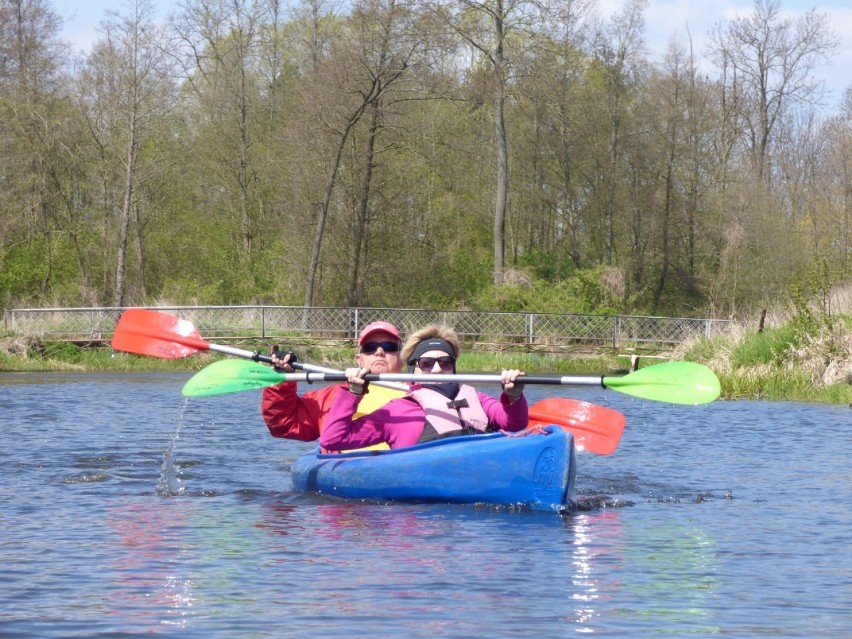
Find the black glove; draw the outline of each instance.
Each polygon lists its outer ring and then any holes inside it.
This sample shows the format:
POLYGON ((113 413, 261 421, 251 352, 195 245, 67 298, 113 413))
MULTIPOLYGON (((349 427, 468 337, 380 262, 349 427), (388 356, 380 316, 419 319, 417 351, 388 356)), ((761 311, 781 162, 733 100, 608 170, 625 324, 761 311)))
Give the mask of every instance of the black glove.
POLYGON ((363 385, 351 383, 348 384, 348 388, 349 392, 355 395, 363 395, 368 393, 369 382, 365 380, 363 385))
POLYGON ((503 392, 509 397, 514 399, 519 398, 522 394, 524 390, 524 385, 520 382, 520 378, 515 381, 511 389, 507 389, 503 386, 503 392))
MULTIPOLYGON (((289 355, 289 359, 288 363, 292 366, 297 360, 297 356, 295 352, 291 351, 286 351, 282 352, 277 350, 277 348, 273 351, 272 355, 278 359, 282 359, 289 355)), ((282 368, 278 367, 274 367, 275 372, 283 373, 290 372, 282 368)))

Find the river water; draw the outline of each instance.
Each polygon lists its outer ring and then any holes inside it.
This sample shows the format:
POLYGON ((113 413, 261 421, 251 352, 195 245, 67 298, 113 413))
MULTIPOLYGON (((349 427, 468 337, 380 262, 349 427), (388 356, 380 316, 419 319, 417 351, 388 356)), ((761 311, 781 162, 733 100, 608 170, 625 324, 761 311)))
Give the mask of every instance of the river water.
POLYGON ((633 399, 609 389, 528 388, 531 402, 549 396, 577 397, 623 411, 628 423, 619 449, 611 456, 578 455, 577 494, 604 505, 569 516, 476 506, 352 503, 293 493, 289 478, 289 464, 314 445, 271 438, 259 415, 260 391, 186 400, 179 394, 188 374, 0 374, 0 584, 0 635, 4 637, 300 637, 563 637, 586 634, 614 636, 852 637, 852 462, 852 410, 848 407, 744 401, 689 407, 633 399))

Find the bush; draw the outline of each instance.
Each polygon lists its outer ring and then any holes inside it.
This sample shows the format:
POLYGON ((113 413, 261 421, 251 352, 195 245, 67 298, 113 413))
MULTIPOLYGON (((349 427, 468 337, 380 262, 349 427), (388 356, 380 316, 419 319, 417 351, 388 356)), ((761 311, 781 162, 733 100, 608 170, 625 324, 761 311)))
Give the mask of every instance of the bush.
POLYGON ((480 292, 476 297, 473 304, 474 308, 492 311, 515 312, 562 313, 579 314, 610 315, 619 314, 619 300, 607 285, 604 269, 576 270, 570 277, 553 283, 542 279, 528 280, 516 275, 512 281, 499 285, 492 285, 480 292))
POLYGON ((731 360, 735 369, 754 365, 780 365, 789 358, 791 349, 798 346, 799 340, 797 327, 793 325, 786 325, 779 328, 767 329, 762 332, 751 334, 733 349, 731 360))

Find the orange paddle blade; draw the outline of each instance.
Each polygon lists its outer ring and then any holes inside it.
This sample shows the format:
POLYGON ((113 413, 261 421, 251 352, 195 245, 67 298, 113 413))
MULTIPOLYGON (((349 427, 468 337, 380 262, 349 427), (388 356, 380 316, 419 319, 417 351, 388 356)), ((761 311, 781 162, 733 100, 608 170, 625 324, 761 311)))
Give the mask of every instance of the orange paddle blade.
POLYGON ((562 398, 548 398, 533 404, 529 409, 529 426, 553 424, 558 425, 572 433, 578 450, 586 450, 593 453, 604 455, 610 454, 616 450, 625 426, 625 416, 618 411, 584 401, 562 398))
POLYGON ((191 322, 166 313, 144 309, 133 308, 125 310, 121 316, 115 330, 111 343, 112 347, 116 350, 154 357, 175 359, 185 357, 210 348, 209 343, 202 339, 200 334, 191 322))

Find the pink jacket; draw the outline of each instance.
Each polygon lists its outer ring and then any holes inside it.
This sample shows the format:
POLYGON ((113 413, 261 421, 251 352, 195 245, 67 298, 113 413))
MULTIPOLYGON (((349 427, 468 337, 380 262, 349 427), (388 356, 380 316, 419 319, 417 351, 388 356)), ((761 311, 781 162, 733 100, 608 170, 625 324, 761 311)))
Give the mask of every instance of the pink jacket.
MULTIPOLYGON (((342 387, 337 394, 326 417, 323 431, 320 436, 320 445, 325 449, 333 451, 356 449, 387 441, 391 449, 414 445, 418 440, 425 425, 425 413, 419 404, 408 398, 395 399, 369 414, 352 420, 361 398, 342 387)), ((476 392, 489 420, 489 426, 497 430, 518 431, 526 428, 528 419, 528 405, 523 395, 513 404, 509 405, 509 398, 502 393, 499 400, 484 393, 476 392)))

